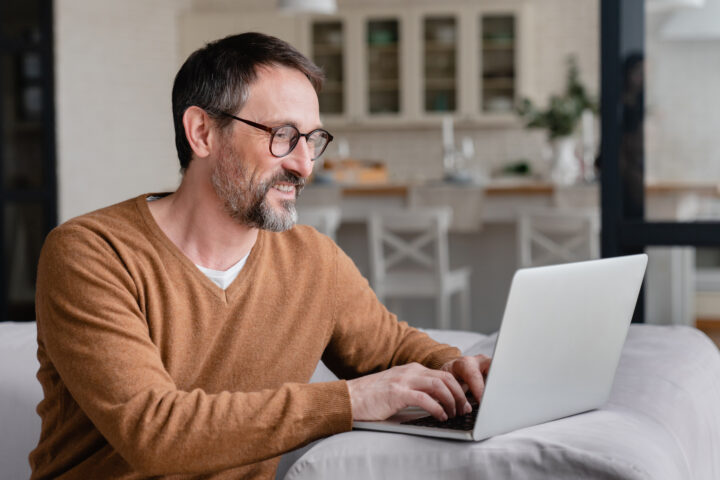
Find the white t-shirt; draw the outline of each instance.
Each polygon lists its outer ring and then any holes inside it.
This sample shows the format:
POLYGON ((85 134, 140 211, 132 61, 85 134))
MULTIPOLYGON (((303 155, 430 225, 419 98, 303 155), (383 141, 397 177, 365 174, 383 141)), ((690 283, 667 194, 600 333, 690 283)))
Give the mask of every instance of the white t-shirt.
POLYGON ((228 269, 223 271, 210 269, 196 264, 197 268, 207 276, 211 280, 221 288, 225 290, 235 279, 244 266, 248 258, 249 253, 228 269))
MULTIPOLYGON (((223 271, 210 269, 196 264, 196 267, 212 281, 222 289, 225 290, 235 279, 246 263, 249 253, 228 269, 223 271)), ((163 197, 157 196, 149 196, 146 201, 150 202, 163 197)))

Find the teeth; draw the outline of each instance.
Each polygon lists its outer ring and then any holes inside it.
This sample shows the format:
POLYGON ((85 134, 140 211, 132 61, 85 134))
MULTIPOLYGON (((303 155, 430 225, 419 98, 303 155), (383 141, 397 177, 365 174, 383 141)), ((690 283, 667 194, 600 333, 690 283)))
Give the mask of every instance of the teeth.
POLYGON ((274 188, 275 188, 282 192, 289 193, 294 191, 295 189, 295 187, 291 185, 275 185, 274 188))

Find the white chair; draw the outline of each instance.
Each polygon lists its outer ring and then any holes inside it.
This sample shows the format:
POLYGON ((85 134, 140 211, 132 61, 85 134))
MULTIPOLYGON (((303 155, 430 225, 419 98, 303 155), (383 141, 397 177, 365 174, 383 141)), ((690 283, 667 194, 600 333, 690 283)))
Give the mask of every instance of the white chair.
POLYGON ((336 239, 336 232, 341 219, 341 211, 340 207, 330 207, 304 207, 298 208, 298 223, 300 224, 312 226, 322 233, 328 236, 334 240, 336 239))
POLYGON ((375 212, 369 216, 368 228, 371 274, 371 283, 380 301, 388 299, 428 297, 436 299, 437 311, 437 327, 445 329, 450 328, 450 298, 455 293, 459 293, 461 328, 470 330, 470 267, 450 270, 448 264, 448 231, 453 211, 448 207, 427 209, 398 209, 375 212))
POLYGON ((599 242, 600 224, 598 211, 594 209, 548 208, 534 208, 522 210, 518 215, 517 222, 517 240, 518 262, 520 267, 530 267, 594 259, 599 257, 599 242))
POLYGON ((408 191, 408 206, 412 208, 443 207, 451 207, 453 213, 450 228, 454 233, 475 233, 482 229, 484 204, 484 187, 472 184, 453 184, 445 182, 411 185, 408 191))

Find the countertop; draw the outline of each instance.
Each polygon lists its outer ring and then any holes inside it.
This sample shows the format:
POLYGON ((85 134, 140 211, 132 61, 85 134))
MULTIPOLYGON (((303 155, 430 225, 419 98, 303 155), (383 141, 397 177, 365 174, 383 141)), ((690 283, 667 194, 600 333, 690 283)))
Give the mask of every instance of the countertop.
MULTIPOLYGON (((360 197, 365 196, 406 196, 412 187, 422 185, 443 185, 447 187, 467 188, 471 187, 482 188, 486 195, 551 195, 557 190, 580 189, 597 189, 600 184, 581 184, 564 187, 558 187, 548 182, 533 179, 511 178, 500 178, 483 185, 443 183, 416 184, 412 183, 391 183, 344 185, 339 186, 344 196, 360 197)), ((648 194, 662 194, 693 193, 711 196, 720 196, 720 183, 708 182, 652 181, 645 186, 648 194)))

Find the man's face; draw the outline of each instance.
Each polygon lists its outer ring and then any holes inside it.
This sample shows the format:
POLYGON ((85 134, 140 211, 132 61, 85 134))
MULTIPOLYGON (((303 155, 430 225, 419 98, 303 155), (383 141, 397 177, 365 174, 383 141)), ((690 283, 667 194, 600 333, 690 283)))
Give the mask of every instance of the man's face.
MULTIPOLYGON (((240 122, 235 121, 227 131, 221 134, 222 145, 216 160, 211 179, 216 193, 230 216, 239 223, 273 231, 283 231, 292 227, 296 221, 295 201, 312 170, 312 151, 308 147, 304 138, 300 139, 294 150, 285 157, 275 158, 269 150, 270 134, 240 122)), ((250 86, 248 100, 239 112, 230 112, 245 119, 271 127, 288 124, 293 125, 304 133, 320 127, 318 100, 315 91, 307 78, 299 71, 284 67, 260 68, 256 81, 250 86)))

